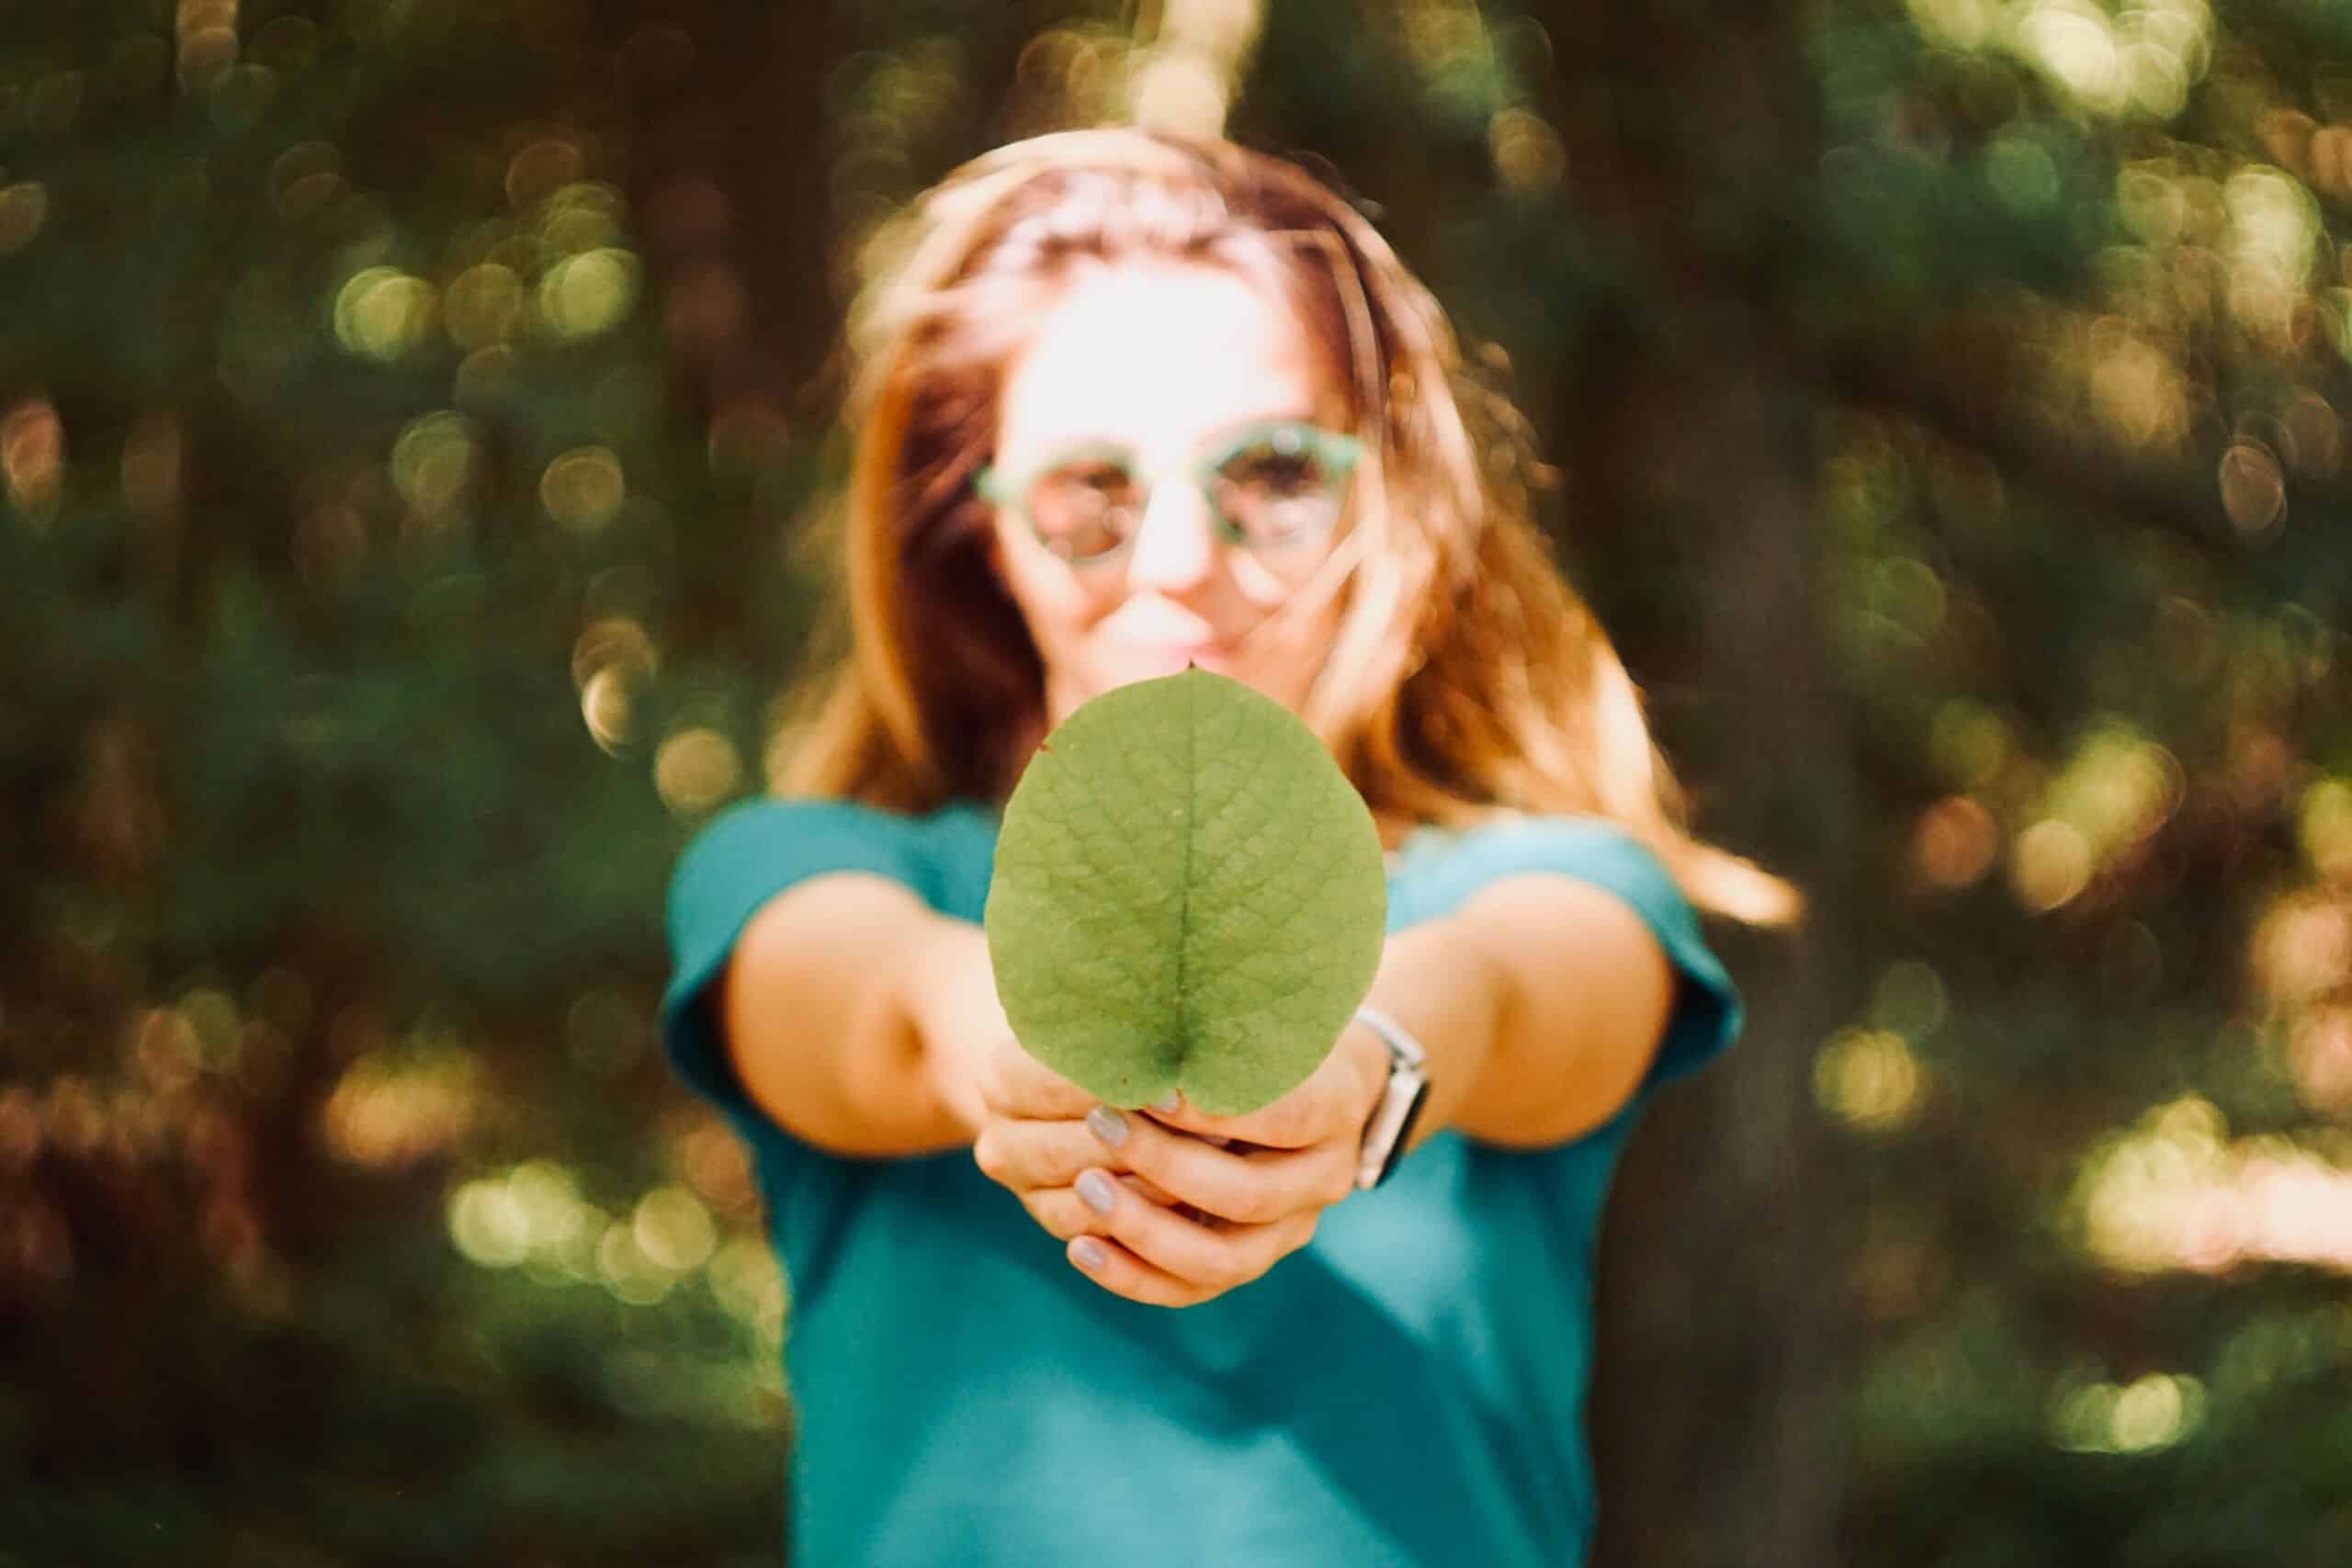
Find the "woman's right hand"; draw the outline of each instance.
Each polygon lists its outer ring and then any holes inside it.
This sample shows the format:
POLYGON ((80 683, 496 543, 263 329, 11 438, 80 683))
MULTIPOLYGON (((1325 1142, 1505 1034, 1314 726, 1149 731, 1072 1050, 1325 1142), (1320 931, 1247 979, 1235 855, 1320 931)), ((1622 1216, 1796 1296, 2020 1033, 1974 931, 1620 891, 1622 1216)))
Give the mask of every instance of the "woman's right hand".
MULTIPOLYGON (((915 977, 909 1003, 922 1044, 932 1093, 944 1109, 972 1134, 975 1159, 985 1174, 1007 1186, 1043 1225, 1066 1240, 1077 1233, 1048 1220, 1079 1207, 1073 1183, 1089 1164, 1102 1164, 1102 1147, 1086 1129, 1084 1118, 1100 1102, 1038 1062, 1018 1044, 998 998, 984 931, 977 923, 934 916, 910 972, 915 977)), ((1124 1179, 1130 1190, 1152 1202, 1174 1208, 1168 1195, 1149 1180, 1128 1172, 1124 1179)))
MULTIPOLYGON (((1114 1165, 1099 1133, 1103 1102, 1032 1057, 1007 1028, 989 1040, 971 1059, 972 1086, 981 1116, 972 1151, 980 1171, 1012 1190, 1040 1225, 1064 1242, 1101 1229, 1076 1186, 1084 1172, 1114 1165)), ((1143 1201, 1192 1216, 1149 1179, 1132 1172, 1115 1171, 1118 1180, 1143 1201)))
MULTIPOLYGON (((976 1084, 985 1112, 973 1154, 982 1171, 1012 1190, 1040 1226, 1065 1242, 1068 1259, 1106 1291, 1146 1304, 1177 1307, 1199 1304, 1255 1280, 1313 1237, 1320 1209, 1331 1202, 1329 1162, 1315 1151, 1268 1148, 1169 1125, 1151 1115, 1124 1112, 1103 1104, 1030 1056, 1008 1032, 979 1053, 976 1084), (1229 1195, 1224 1217, 1177 1199, 1139 1172, 1154 1168, 1187 1191, 1229 1195)), ((1351 1077, 1358 1069, 1341 1060, 1334 1073, 1351 1077)))

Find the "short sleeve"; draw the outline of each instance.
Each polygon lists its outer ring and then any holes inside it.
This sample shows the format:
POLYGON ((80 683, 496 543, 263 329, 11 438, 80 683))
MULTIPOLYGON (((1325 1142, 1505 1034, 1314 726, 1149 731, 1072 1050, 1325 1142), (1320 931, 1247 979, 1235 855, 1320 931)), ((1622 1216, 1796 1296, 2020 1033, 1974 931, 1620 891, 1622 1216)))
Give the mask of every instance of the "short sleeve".
POLYGON ((661 1007, 662 1041, 682 1080, 742 1125, 765 1122, 736 1074, 707 1002, 707 990, 727 963, 746 924, 767 902, 801 882, 823 874, 853 870, 885 876, 921 893, 923 877, 910 821, 851 802, 801 800, 746 803, 715 818, 689 845, 673 876, 666 916, 673 974, 661 1007))
POLYGON ((1615 822, 1597 817, 1528 817, 1473 829, 1434 870, 1436 907, 1450 909, 1495 879, 1529 871, 1552 871, 1605 888, 1631 907, 1651 931, 1678 976, 1677 998, 1659 1048, 1636 1098, 1642 1098, 1657 1086, 1688 1076, 1724 1049, 1739 1034, 1745 1008, 1729 975, 1704 938, 1697 912, 1655 852, 1615 822))

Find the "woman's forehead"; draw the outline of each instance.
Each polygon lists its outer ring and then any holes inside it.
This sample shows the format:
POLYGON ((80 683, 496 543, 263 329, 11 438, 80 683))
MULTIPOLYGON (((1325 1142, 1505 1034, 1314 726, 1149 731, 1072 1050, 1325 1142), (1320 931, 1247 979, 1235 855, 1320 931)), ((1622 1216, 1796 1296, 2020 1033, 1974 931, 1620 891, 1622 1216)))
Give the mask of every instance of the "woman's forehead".
POLYGON ((1250 418, 1313 417, 1331 406, 1333 389, 1304 327, 1285 303, 1228 269, 1199 264, 1129 264, 1085 274, 1043 314, 1035 333, 1009 366, 999 405, 999 457, 1081 435, 1117 441, 1143 449, 1185 450, 1250 418))

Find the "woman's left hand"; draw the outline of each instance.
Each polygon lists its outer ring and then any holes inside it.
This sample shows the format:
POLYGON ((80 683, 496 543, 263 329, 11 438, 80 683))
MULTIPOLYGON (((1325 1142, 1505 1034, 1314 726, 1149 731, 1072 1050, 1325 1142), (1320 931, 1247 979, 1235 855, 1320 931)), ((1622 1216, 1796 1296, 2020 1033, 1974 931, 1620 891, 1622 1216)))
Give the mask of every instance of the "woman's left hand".
MULTIPOLYGON (((1313 1237, 1322 1212, 1353 1192, 1361 1137, 1388 1077, 1388 1054, 1376 1038, 1351 1024, 1310 1077, 1279 1100, 1246 1116, 1214 1118, 1187 1106, 1125 1114, 1102 1107, 1088 1122, 1102 1147, 1107 1179, 1091 1184, 1096 1197, 1111 1199, 1107 1213, 1086 1207, 1071 1213, 1070 1259, 1108 1291, 1150 1305, 1193 1306, 1255 1280, 1313 1237), (1142 1177, 1200 1217, 1148 1201, 1114 1178, 1123 1170, 1142 1177), (1099 1261, 1088 1261, 1088 1244, 1099 1249, 1099 1261)), ((1080 1203, 1080 1189, 1064 1189, 1069 1203, 1080 1203)))

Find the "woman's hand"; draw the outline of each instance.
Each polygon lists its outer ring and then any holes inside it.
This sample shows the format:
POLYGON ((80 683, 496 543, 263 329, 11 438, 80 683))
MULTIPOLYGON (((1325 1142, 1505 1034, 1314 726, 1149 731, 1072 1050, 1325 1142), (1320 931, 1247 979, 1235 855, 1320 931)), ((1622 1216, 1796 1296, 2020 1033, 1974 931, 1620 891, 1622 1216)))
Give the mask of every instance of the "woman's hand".
POLYGON ((1009 1035, 984 1053, 976 1075, 985 1118, 973 1149, 980 1169, 1012 1190, 1042 1227, 1068 1242, 1070 1260, 1109 1291, 1139 1302, 1170 1306, 1194 1305, 1258 1278, 1312 1237, 1322 1211, 1351 1193, 1362 1132, 1385 1081, 1388 1055, 1376 1039, 1351 1025, 1310 1078, 1272 1104, 1242 1117, 1216 1118, 1180 1105, 1125 1114, 1098 1101, 1030 1057, 1009 1035))
MULTIPOLYGON (((1050 1201, 1041 1210, 1040 1196, 1056 1190, 1072 1197, 1074 1183, 1086 1169, 1102 1163, 1100 1145, 1089 1130, 1088 1116, 1098 1110, 1114 1115, 1097 1100, 1031 1056, 1009 1032, 999 1032, 973 1056, 968 1071, 977 1116, 973 1155, 982 1172, 1010 1189, 1046 1227, 1067 1239, 1080 1229, 1056 1230, 1046 1215, 1059 1209, 1050 1201)), ((1125 1173, 1118 1176, 1149 1202, 1173 1207, 1177 1201, 1141 1176, 1125 1173)))

